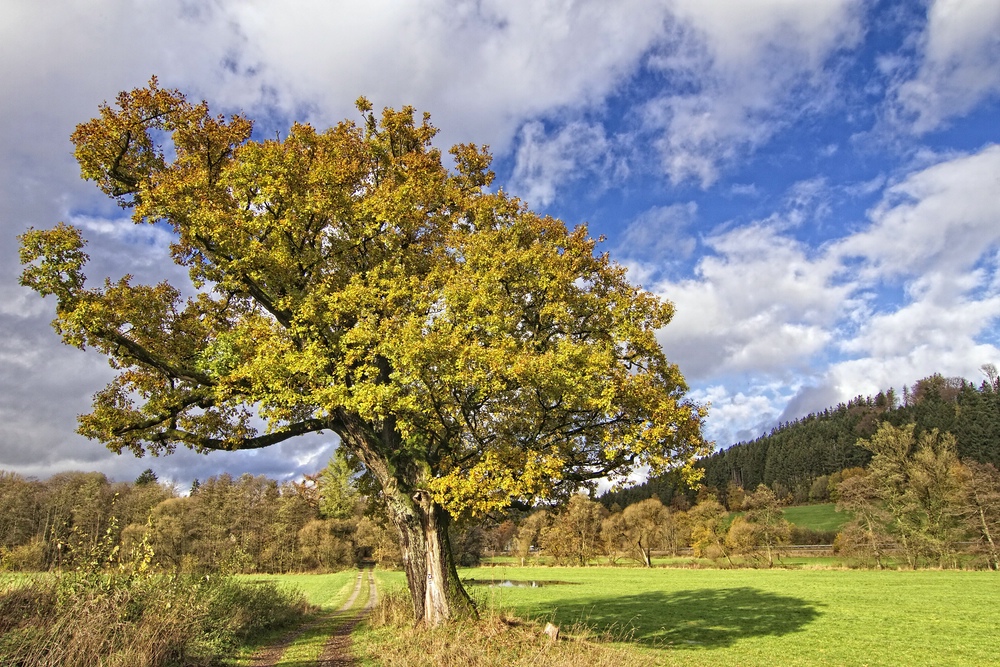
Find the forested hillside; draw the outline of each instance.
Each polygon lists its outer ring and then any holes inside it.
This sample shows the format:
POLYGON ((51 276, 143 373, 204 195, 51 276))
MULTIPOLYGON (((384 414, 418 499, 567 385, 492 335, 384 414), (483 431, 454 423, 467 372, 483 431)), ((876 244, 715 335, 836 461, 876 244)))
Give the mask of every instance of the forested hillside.
MULTIPOLYGON (((872 397, 858 397, 848 402, 779 426, 753 441, 737 443, 701 460, 698 464, 705 472, 702 484, 717 490, 723 500, 730 483, 748 490, 763 484, 792 495, 794 502, 823 499, 824 491, 832 486, 824 479, 845 469, 865 467, 872 454, 856 444, 859 439, 870 437, 882 421, 897 426, 914 423, 916 437, 933 430, 955 435, 959 458, 1000 466, 1000 379, 992 366, 986 366, 987 379, 977 386, 961 378, 946 378, 938 374, 917 381, 912 388, 904 387, 901 397, 891 388, 872 397)), ((601 499, 608 507, 616 503, 623 506, 657 494, 666 504, 683 492, 674 476, 651 479, 643 485, 607 494, 601 499)))

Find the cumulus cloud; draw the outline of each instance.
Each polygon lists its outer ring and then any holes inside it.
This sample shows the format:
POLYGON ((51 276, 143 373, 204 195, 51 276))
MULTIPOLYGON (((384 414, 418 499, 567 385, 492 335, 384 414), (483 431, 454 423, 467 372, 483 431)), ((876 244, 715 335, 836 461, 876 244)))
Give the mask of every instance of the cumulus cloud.
POLYGON ((993 329, 1000 316, 1000 237, 994 212, 1000 208, 1000 147, 989 146, 976 153, 951 157, 904 175, 883 190, 880 202, 869 212, 867 226, 812 253, 779 225, 758 224, 728 231, 706 240, 715 253, 700 259, 694 279, 657 285, 657 291, 677 304, 677 319, 660 333, 668 355, 695 381, 716 387, 712 401, 721 423, 739 423, 745 395, 774 396, 762 413, 790 419, 840 401, 909 383, 934 372, 974 378, 980 365, 1000 358, 993 329), (726 394, 717 378, 740 372, 748 378, 745 388, 726 394), (877 294, 887 286, 898 286, 902 299, 883 302, 877 294), (808 371, 804 362, 814 355, 826 357, 825 371, 808 371), (777 377, 794 390, 788 396, 769 389, 777 377))
POLYGON ((596 0, 568 3, 549 0, 422 1, 402 4, 384 0, 354 7, 351 11, 320 0, 305 0, 279 5, 265 1, 228 0, 218 5, 244 39, 235 56, 248 81, 265 81, 282 107, 293 108, 307 100, 317 118, 330 122, 350 112, 350 104, 360 93, 369 96, 376 105, 409 103, 432 112, 445 132, 445 140, 486 142, 503 152, 524 120, 563 107, 579 107, 598 103, 620 83, 661 32, 667 9, 657 0, 627 0, 610 4, 596 0))
POLYGON ((553 134, 548 135, 542 122, 534 121, 526 124, 521 130, 515 157, 515 164, 509 186, 510 191, 525 200, 531 207, 546 207, 556 198, 557 190, 573 182, 586 179, 593 182, 592 190, 600 190, 601 182, 614 180, 617 172, 624 170, 624 163, 615 157, 613 144, 600 124, 573 122, 566 124, 553 134))
MULTIPOLYGON (((928 8, 926 25, 918 38, 919 65, 911 77, 904 77, 894 83, 890 95, 890 111, 895 120, 920 135, 937 129, 949 120, 967 113, 985 98, 1000 94, 1000 28, 1000 4, 992 0, 933 0, 928 8)), ((905 63, 896 63, 897 67, 905 68, 905 63)))
POLYGON ((844 239, 835 250, 843 258, 860 257, 872 279, 913 275, 931 270, 954 275, 967 270, 983 256, 984 250, 1000 243, 1000 227, 997 223, 996 213, 1000 204, 1000 145, 991 145, 974 154, 946 159, 907 176, 885 190, 882 200, 869 214, 872 223, 866 230, 844 239))
POLYGON ((643 113, 646 129, 660 135, 656 142, 665 172, 674 184, 692 178, 706 188, 717 180, 722 166, 768 141, 785 124, 808 109, 826 105, 837 82, 826 66, 835 52, 856 45, 862 33, 860 23, 863 1, 843 0, 820 3, 802 3, 773 0, 718 2, 676 0, 672 5, 674 21, 672 35, 648 61, 649 68, 662 72, 666 90, 646 104, 643 113))
POLYGON ((815 256, 805 245, 779 233, 773 226, 759 224, 732 230, 707 239, 705 243, 714 253, 699 260, 693 279, 658 284, 654 290, 676 304, 675 320, 662 331, 660 340, 669 356, 679 362, 691 377, 706 378, 717 372, 774 371, 805 360, 825 347, 832 338, 831 326, 836 320, 851 290, 850 285, 834 280, 838 266, 824 256, 815 256))

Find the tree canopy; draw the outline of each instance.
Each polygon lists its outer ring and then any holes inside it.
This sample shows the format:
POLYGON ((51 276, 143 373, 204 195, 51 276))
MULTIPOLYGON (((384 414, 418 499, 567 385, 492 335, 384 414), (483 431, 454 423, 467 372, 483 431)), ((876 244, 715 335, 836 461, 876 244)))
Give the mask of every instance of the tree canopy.
POLYGON ((169 226, 173 231, 172 258, 189 270, 194 287, 135 284, 130 276, 89 288, 84 277, 85 243, 79 230, 63 224, 49 230, 29 230, 21 238, 22 283, 57 299, 55 327, 66 343, 106 354, 118 374, 94 399, 92 412, 80 418, 79 431, 117 451, 167 453, 180 444, 202 451, 265 447, 305 433, 331 431, 377 481, 400 535, 417 618, 436 622, 469 605, 449 559, 446 528, 449 518, 567 494, 592 479, 623 476, 646 464, 655 472, 690 463, 705 449, 699 432, 704 410, 687 399, 683 375, 664 356, 653 334, 671 319, 672 306, 627 281, 624 268, 600 253, 584 226, 569 231, 561 221, 536 214, 502 191, 491 191, 490 154, 485 148, 461 144, 451 149, 452 171, 431 142, 436 132, 427 114, 417 123, 413 108, 385 109, 378 119, 366 99, 357 101, 363 123, 344 122, 326 131, 295 123, 284 139, 254 140, 250 119, 210 115, 207 103, 191 104, 181 92, 160 88, 154 77, 146 88, 123 93, 72 134, 82 174, 128 210, 136 223, 169 226))

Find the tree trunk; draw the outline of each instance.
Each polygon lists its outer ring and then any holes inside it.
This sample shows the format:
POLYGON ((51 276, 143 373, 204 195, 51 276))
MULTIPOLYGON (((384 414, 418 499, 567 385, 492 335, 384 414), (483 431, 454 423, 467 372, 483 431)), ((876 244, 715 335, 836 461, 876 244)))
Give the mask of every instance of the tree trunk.
POLYGON ((427 491, 420 488, 420 467, 413 459, 389 462, 380 451, 399 451, 401 443, 392 421, 388 419, 380 433, 369 431, 359 419, 345 419, 345 432, 340 434, 379 482, 389 515, 399 534, 401 550, 416 623, 434 626, 446 621, 477 617, 475 606, 459 581, 448 537, 449 513, 434 501, 427 491))
POLYGON ((475 617, 476 612, 474 604, 462 585, 458 575, 450 544, 448 529, 451 519, 450 514, 435 503, 427 492, 418 492, 414 497, 421 519, 421 525, 426 546, 425 561, 426 584, 424 601, 425 613, 425 623, 433 626, 448 620, 475 617))
POLYGON ((416 623, 435 626, 447 621, 477 617, 474 604, 462 585, 458 576, 448 537, 449 513, 432 501, 427 491, 416 491, 410 499, 397 494, 389 503, 389 513, 400 535, 403 560, 416 623))
MULTIPOLYGON (((996 570, 1000 569, 1000 554, 991 534, 986 516, 984 507, 977 504, 977 510, 980 521, 980 527, 981 533, 987 541, 988 547, 988 559, 990 569, 996 570)), ((979 499, 977 494, 977 503, 979 499)))

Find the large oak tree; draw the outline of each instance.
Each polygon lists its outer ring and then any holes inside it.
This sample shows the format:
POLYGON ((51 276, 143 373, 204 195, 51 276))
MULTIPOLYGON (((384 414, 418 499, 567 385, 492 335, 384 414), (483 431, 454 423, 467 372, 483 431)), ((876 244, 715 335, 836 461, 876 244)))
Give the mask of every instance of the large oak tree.
POLYGON ((487 190, 492 178, 488 150, 465 144, 453 147, 451 171, 431 143, 436 131, 426 115, 417 123, 412 108, 386 109, 378 119, 365 99, 358 100, 363 123, 344 122, 326 131, 295 123, 284 139, 254 140, 248 118, 211 116, 205 103, 192 104, 178 91, 159 88, 154 77, 146 88, 124 92, 72 135, 82 173, 128 210, 136 223, 170 226, 174 261, 189 268, 194 287, 186 299, 176 285, 138 285, 129 277, 91 288, 84 283, 85 241, 73 226, 28 231, 21 237, 22 283, 57 299, 55 327, 67 344, 100 350, 119 373, 95 398, 92 413, 80 417, 79 431, 117 451, 168 453, 179 444, 201 451, 267 447, 298 435, 331 430, 377 481, 400 537, 417 619, 431 623, 475 612, 456 575, 446 536, 450 517, 558 496, 600 477, 625 475, 646 464, 657 470, 689 463, 702 449, 700 408, 685 398, 686 385, 677 367, 666 360, 653 334, 670 320, 673 307, 626 281, 624 269, 596 250, 584 227, 569 231, 560 221, 533 213, 514 197, 487 190))

